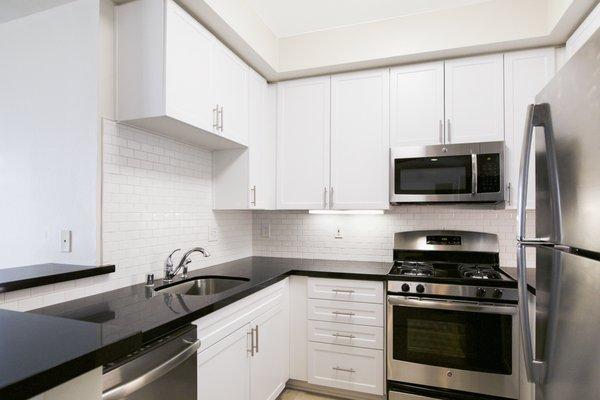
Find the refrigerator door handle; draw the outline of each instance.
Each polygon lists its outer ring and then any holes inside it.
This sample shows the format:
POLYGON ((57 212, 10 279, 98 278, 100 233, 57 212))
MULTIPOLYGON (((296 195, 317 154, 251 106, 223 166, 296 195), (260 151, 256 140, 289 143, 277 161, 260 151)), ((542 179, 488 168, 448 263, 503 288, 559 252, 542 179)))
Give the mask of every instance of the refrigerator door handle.
POLYGON ((526 245, 519 242, 517 246, 517 263, 518 285, 518 305, 519 317, 521 328, 521 335, 523 352, 523 356, 527 378, 529 382, 540 384, 544 378, 545 370, 545 362, 535 359, 532 341, 532 335, 529 312, 527 280, 526 276, 526 257, 525 253, 526 245))
POLYGON ((550 245, 554 244, 551 237, 537 238, 526 238, 526 212, 529 170, 532 148, 534 129, 536 127, 544 127, 544 137, 547 154, 547 164, 551 197, 551 209, 553 210, 554 228, 554 239, 560 241, 561 236, 560 215, 560 206, 556 157, 554 146, 552 127, 550 117, 549 105, 545 103, 544 104, 528 105, 525 131, 520 165, 517 204, 517 240, 522 243, 532 245, 546 244, 550 245))

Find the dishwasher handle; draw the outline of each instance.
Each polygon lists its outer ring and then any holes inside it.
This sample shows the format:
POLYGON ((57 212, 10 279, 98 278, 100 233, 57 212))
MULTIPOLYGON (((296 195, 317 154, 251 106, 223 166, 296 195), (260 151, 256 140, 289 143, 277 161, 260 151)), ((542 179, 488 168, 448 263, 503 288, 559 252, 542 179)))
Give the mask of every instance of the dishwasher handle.
POLYGON ((102 400, 114 400, 121 399, 138 390, 166 374, 184 362, 190 357, 195 354, 200 347, 200 340, 195 340, 186 348, 172 357, 154 368, 131 380, 120 385, 110 389, 102 394, 102 400))

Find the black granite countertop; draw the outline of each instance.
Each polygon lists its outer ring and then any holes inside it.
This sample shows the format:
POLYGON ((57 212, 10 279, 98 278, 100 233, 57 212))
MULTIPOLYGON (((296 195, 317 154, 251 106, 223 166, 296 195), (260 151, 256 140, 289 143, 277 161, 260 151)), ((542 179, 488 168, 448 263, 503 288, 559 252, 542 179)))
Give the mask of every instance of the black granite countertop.
MULTIPOLYGON (((0 310, 0 399, 25 399, 49 389, 99 366, 120 358, 143 344, 275 283, 292 274, 310 276, 384 281, 392 263, 318 260, 260 257, 250 257, 190 272, 190 277, 207 276, 229 276, 245 278, 249 280, 234 288, 214 295, 200 296, 174 295, 147 288, 143 283, 23 313, 0 310)), ((157 280, 155 287, 162 286, 162 280, 157 280)))
POLYGON ((108 324, 98 324, 28 313, 5 310, 0 310, 0 399, 27 399, 91 370, 125 354, 141 345, 141 334, 124 326, 114 327, 108 324))
POLYGON ((48 263, 14 268, 0 269, 0 293, 56 283, 93 276, 115 272, 115 265, 96 266, 74 265, 68 264, 48 263))
MULTIPOLYGON (((236 287, 217 294, 200 296, 174 295, 162 292, 157 292, 143 284, 135 285, 35 310, 32 312, 90 322, 120 326, 137 329, 142 333, 144 342, 152 340, 182 326, 275 283, 292 274, 299 275, 369 280, 385 280, 392 263, 318 260, 262 257, 249 257, 190 272, 190 277, 207 276, 227 276, 244 278, 249 280, 236 287)), ((155 287, 163 285, 162 280, 156 280, 155 287)))
MULTIPOLYGON (((536 272, 535 268, 527 268, 527 278, 528 288, 529 292, 535 295, 536 293, 536 272)), ((501 267, 502 271, 503 271, 513 279, 518 280, 517 272, 517 268, 513 267, 501 267)))

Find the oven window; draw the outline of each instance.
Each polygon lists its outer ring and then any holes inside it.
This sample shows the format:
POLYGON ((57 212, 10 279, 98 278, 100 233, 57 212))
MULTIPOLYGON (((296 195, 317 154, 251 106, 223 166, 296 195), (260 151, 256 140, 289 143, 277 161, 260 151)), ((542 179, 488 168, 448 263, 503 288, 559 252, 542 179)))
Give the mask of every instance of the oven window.
POLYGON ((421 364, 481 372, 512 375, 512 315, 502 315, 430 309, 393 306, 393 358, 397 360, 421 364))
POLYGON ((472 189, 471 184, 472 175, 471 160, 471 156, 448 156, 444 157, 417 158, 405 159, 395 159, 395 194, 456 194, 471 193, 472 189))

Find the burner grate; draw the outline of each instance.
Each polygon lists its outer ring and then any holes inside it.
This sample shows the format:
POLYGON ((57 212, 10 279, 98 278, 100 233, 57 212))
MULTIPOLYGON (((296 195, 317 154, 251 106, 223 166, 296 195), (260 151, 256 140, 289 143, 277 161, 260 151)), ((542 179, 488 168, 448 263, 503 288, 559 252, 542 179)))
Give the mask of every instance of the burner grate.
POLYGON ((486 265, 470 265, 464 266, 458 266, 459 273, 461 277, 471 279, 484 279, 497 280, 501 279, 500 273, 491 267, 486 265))
POLYGON ((432 264, 424 262, 410 261, 406 261, 401 263, 398 268, 398 274, 406 276, 434 276, 434 268, 432 264))

